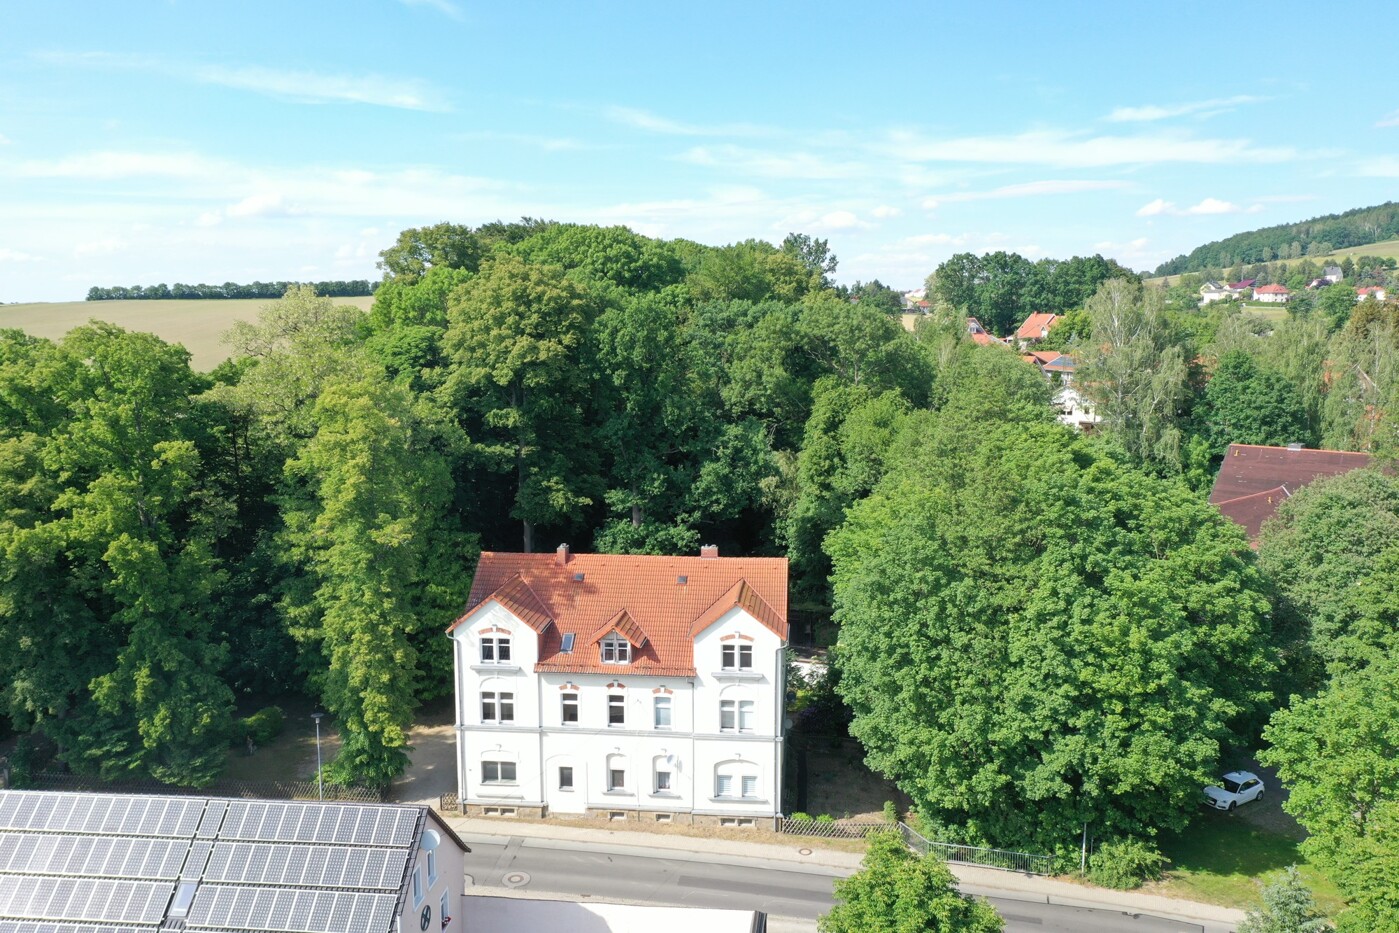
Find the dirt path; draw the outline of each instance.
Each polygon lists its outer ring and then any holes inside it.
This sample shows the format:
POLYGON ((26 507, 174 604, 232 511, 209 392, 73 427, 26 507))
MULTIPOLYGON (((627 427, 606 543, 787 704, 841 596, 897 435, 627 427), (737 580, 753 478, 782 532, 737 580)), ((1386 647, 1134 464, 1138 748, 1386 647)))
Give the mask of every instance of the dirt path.
POLYGON ((456 790, 455 729, 452 703, 449 699, 422 711, 410 733, 411 761, 404 775, 394 782, 389 791, 389 799, 400 802, 435 804, 441 795, 456 790))

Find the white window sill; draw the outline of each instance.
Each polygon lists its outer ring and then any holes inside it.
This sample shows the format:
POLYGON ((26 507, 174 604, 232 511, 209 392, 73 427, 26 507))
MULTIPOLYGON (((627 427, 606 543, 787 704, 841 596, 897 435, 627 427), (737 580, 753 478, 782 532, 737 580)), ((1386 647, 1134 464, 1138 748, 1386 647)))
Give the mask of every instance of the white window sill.
POLYGON ((738 803, 758 805, 764 805, 768 803, 766 799, 751 797, 727 796, 713 796, 708 799, 714 803, 738 803))
POLYGON ((511 726, 515 725, 515 720, 503 720, 501 721, 482 721, 479 725, 483 727, 498 726, 511 726))
POLYGON ((512 663, 504 663, 487 662, 483 663, 474 663, 470 665, 472 670, 481 673, 509 673, 516 674, 521 673, 522 669, 519 665, 512 663))
POLYGON ((755 730, 751 729, 745 729, 723 728, 721 726, 720 733, 724 735, 749 735, 754 734, 755 730))
POLYGON ((479 784, 484 787, 516 787, 520 786, 518 781, 487 781, 483 780, 479 784))
POLYGON ((632 791, 624 788, 615 788, 601 792, 605 795, 616 796, 633 797, 634 795, 632 791))
POLYGON ((653 727, 655 731, 668 732, 672 731, 673 726, 662 726, 658 725, 653 727))
POLYGON ((665 790, 667 791, 654 791, 648 796, 660 798, 679 799, 681 795, 673 791, 665 790))
POLYGON ((712 672, 710 676, 717 680, 740 681, 761 681, 765 679, 765 675, 761 672, 747 669, 729 669, 712 672))

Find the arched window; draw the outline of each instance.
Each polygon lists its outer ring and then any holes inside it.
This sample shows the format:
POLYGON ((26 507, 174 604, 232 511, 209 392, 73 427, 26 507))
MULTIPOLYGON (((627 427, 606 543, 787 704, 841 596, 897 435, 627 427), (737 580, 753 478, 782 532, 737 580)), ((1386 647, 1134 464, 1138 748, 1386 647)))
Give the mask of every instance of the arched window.
POLYGON ((606 759, 606 790, 612 792, 623 791, 627 790, 627 763, 626 756, 621 754, 609 754, 606 759))
POLYGON ((676 769, 676 761, 672 754, 654 756, 653 760, 652 776, 652 793, 659 795, 671 795, 675 794, 674 779, 674 773, 676 769))
POLYGON ((727 687, 720 693, 720 732, 754 732, 756 723, 756 702, 749 691, 742 687, 727 687))
POLYGON ((429 830, 423 833, 420 848, 424 850, 426 854, 428 877, 428 886, 434 884, 438 876, 438 871, 436 851, 440 843, 440 837, 434 830, 429 830))
POLYGON ((714 797, 722 799, 745 799, 756 800, 759 796, 759 772, 756 763, 736 759, 718 763, 715 768, 715 786, 714 797))

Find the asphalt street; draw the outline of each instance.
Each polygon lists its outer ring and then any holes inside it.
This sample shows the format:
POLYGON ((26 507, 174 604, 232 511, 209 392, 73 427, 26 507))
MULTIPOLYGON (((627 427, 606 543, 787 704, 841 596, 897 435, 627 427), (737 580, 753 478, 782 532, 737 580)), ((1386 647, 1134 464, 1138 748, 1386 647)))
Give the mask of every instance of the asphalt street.
MULTIPOLYGON (((472 851, 467 857, 468 893, 473 885, 612 902, 640 902, 678 906, 761 910, 773 917, 813 920, 833 906, 832 884, 843 873, 840 869, 731 858, 716 863, 708 854, 672 854, 661 858, 623 847, 518 837, 466 836, 472 851)), ((1144 915, 1044 903, 1044 899, 1014 899, 997 890, 988 898, 1005 919, 1008 932, 1071 933, 1215 933, 1228 929, 1144 915)))

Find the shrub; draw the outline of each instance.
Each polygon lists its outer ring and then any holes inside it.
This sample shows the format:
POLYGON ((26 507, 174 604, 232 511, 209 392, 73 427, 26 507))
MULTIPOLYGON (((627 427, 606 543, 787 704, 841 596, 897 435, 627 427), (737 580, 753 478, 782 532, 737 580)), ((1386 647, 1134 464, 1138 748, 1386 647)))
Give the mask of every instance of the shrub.
POLYGON ((282 710, 276 706, 270 706, 259 710, 249 716, 238 721, 235 731, 235 738, 241 744, 250 740, 257 745, 264 745, 279 736, 283 730, 285 718, 282 710))
POLYGON ((813 821, 813 817, 809 814, 804 812, 798 812, 790 814, 789 819, 795 821, 808 822, 813 821))
POLYGON ((837 820, 832 816, 828 814, 820 814, 815 817, 815 823, 833 823, 837 820))
POLYGON ((1151 843, 1135 839, 1124 839, 1103 843, 1090 858, 1088 876, 1091 881, 1101 886, 1123 890, 1139 887, 1146 880, 1160 879, 1166 859, 1151 843))
POLYGON ((17 741, 14 749, 10 756, 10 781, 12 786, 19 788, 28 786, 35 772, 47 770, 52 767, 57 750, 56 743, 43 732, 23 734, 17 741))

